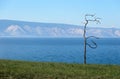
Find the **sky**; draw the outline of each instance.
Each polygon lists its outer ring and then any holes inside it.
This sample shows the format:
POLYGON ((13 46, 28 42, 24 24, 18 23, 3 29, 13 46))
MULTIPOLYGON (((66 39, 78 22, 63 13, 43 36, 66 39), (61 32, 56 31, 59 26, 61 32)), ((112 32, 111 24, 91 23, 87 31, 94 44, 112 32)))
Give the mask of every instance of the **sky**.
POLYGON ((0 19, 16 20, 25 21, 39 22, 52 23, 61 23, 68 24, 81 25, 82 27, 84 20, 84 15, 87 14, 95 14, 96 16, 101 18, 101 24, 96 25, 95 23, 90 23, 89 26, 94 27, 103 27, 107 28, 111 27, 120 28, 120 0, 0 0, 0 19))

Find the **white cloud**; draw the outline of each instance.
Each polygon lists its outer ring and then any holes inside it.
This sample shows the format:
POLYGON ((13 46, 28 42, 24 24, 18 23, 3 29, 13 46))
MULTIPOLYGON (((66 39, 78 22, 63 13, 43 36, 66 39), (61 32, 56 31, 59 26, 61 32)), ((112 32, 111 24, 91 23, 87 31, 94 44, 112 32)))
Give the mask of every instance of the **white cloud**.
POLYGON ((31 32, 33 31, 31 27, 27 25, 26 25, 23 27, 26 31, 31 32))
POLYGON ((9 35, 16 36, 22 34, 20 33, 25 33, 25 32, 22 28, 17 25, 12 25, 8 27, 5 31, 5 33, 8 33, 9 35))
POLYGON ((99 29, 91 29, 87 31, 87 33, 89 36, 92 32, 93 35, 101 36, 102 35, 102 31, 99 29))
POLYGON ((38 35, 42 35, 42 30, 38 25, 35 29, 35 31, 36 31, 38 35))
POLYGON ((115 35, 120 36, 120 30, 116 30, 115 33, 115 35))
POLYGON ((83 35, 83 30, 79 28, 69 28, 68 31, 71 35, 72 34, 83 35))
MULTIPOLYGON (((79 36, 80 38, 83 34, 83 29, 76 27, 66 27, 68 28, 53 26, 55 27, 45 27, 37 26, 33 27, 26 25, 25 26, 11 25, 12 26, 8 26, 2 34, 0 32, 1 37, 2 35, 15 36, 28 36, 26 35, 31 36, 35 36, 33 35, 38 36, 45 36, 58 37, 62 37, 66 36, 67 37, 71 37, 72 35, 72 37, 76 36, 74 37, 79 36)), ((94 35, 92 36, 107 37, 111 37, 109 36, 114 37, 120 37, 120 31, 119 29, 115 30, 117 29, 113 29, 109 28, 111 29, 106 29, 92 28, 88 28, 87 31, 87 36, 94 35)))

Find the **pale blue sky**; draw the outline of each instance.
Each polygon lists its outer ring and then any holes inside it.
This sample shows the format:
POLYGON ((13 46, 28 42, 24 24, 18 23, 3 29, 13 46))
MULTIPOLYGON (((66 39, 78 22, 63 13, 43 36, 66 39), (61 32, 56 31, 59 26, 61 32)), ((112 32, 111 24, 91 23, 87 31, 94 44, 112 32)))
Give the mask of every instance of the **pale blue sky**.
POLYGON ((94 25, 96 24, 92 23, 88 26, 108 27, 120 27, 120 0, 0 0, 0 19, 18 20, 28 21, 41 22, 58 23, 74 24, 77 25, 83 25, 82 23, 84 20, 84 15, 88 13, 95 14, 99 17, 103 18, 102 19, 101 22, 103 22, 99 25, 94 25))

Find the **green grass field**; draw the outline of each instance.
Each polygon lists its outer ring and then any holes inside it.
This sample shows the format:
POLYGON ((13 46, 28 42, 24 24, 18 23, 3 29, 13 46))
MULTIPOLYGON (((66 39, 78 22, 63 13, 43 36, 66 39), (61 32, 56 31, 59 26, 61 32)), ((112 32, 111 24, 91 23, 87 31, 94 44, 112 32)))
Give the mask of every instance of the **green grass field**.
POLYGON ((34 62, 18 61, 4 60, 0 60, 0 79, 120 79, 120 66, 112 65, 95 65, 87 64, 89 65, 78 64, 74 64, 58 63, 41 62, 34 62))

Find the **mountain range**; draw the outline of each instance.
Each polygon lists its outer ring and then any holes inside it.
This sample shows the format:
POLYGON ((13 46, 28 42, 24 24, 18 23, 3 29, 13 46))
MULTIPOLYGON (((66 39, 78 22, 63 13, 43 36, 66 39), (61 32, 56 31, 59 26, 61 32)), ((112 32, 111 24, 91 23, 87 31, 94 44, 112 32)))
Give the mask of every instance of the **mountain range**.
MULTIPOLYGON (((83 37, 83 26, 73 25, 68 24, 52 23, 47 23, 31 22, 20 21, 12 20, 0 20, 0 36, 16 37, 83 37)), ((120 29, 118 28, 100 28, 92 27, 88 27, 87 30, 87 36, 93 36, 105 38, 116 38, 120 37, 120 29)))

